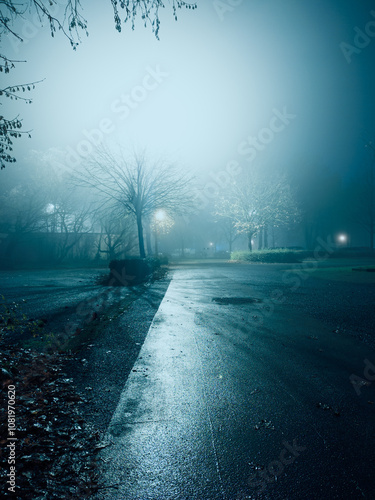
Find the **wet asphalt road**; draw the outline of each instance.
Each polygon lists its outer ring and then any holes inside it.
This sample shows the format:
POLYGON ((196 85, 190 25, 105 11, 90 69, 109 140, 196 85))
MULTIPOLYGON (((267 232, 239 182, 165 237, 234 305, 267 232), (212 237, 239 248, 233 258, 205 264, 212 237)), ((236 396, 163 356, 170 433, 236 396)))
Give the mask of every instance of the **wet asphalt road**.
POLYGON ((171 282, 124 388, 108 429, 107 438, 110 445, 101 452, 104 479, 108 487, 100 498, 131 500, 197 499, 202 500, 219 499, 238 500, 248 498, 283 499, 375 499, 374 450, 375 424, 375 387, 371 382, 375 377, 375 351, 355 336, 366 330, 370 339, 374 332, 369 330, 373 323, 374 285, 345 285, 308 278, 295 291, 281 279, 288 266, 241 266, 230 265, 175 267, 171 282), (338 318, 347 311, 348 301, 353 308, 353 324, 336 325, 338 318), (256 299, 229 304, 213 300, 224 298, 256 299), (328 312, 332 293, 323 293, 327 286, 334 291, 335 310, 328 312), (361 303, 366 312, 356 312, 361 303), (278 298, 270 305, 269 297, 278 298), (323 312, 319 318, 319 303, 323 312))
MULTIPOLYGON (((92 385, 92 399, 87 408, 94 424, 107 426, 108 446, 100 454, 105 487, 97 498, 140 500, 188 499, 207 500, 216 499, 239 500, 247 498, 282 499, 375 499, 374 457, 375 397, 374 305, 375 301, 375 283, 354 284, 318 279, 313 275, 296 280, 288 265, 196 264, 174 267, 171 273, 172 280, 156 314, 153 318, 168 283, 155 284, 100 333, 93 346, 80 354, 71 371, 80 388, 92 385), (82 356, 89 362, 83 367, 79 360, 82 356)), ((97 270, 0 273, 1 292, 10 300, 27 300, 21 306, 30 317, 47 317, 50 325, 80 324, 91 313, 103 291, 96 283, 97 270)), ((111 292, 116 296, 105 304, 120 303, 130 292, 124 289, 111 292)))

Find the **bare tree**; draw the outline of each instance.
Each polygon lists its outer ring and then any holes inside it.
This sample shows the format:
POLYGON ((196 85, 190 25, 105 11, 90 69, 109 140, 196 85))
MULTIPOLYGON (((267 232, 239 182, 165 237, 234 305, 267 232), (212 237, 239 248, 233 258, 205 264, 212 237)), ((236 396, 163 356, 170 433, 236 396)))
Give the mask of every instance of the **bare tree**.
POLYGON ((239 235, 232 217, 218 216, 217 218, 217 222, 219 226, 219 230, 228 244, 229 249, 229 253, 231 254, 234 242, 238 239, 239 235))
POLYGON ((151 164, 146 160, 145 155, 135 155, 131 161, 125 159, 123 154, 116 156, 104 147, 98 149, 93 158, 84 163, 81 170, 76 172, 74 182, 79 185, 93 188, 100 193, 104 204, 116 205, 122 208, 124 216, 129 213, 133 215, 136 221, 137 227, 140 257, 145 258, 144 231, 143 225, 146 218, 151 220, 152 214, 161 209, 170 214, 181 215, 193 207, 193 203, 190 186, 191 179, 188 175, 179 172, 176 166, 159 162, 151 164))
POLYGON ((67 187, 65 178, 59 178, 52 169, 45 165, 29 165, 21 170, 25 175, 20 179, 19 173, 20 167, 14 169, 8 176, 8 181, 0 186, 0 233, 6 235, 3 239, 3 254, 8 264, 13 264, 16 253, 19 258, 27 257, 30 248, 36 249, 32 245, 39 244, 45 257, 59 263, 75 251, 82 242, 82 237, 92 231, 95 214, 92 209, 92 201, 85 198, 79 193, 67 187))
MULTIPOLYGON (((2 0, 0 15, 0 37, 4 34, 11 34, 22 42, 22 37, 15 26, 16 21, 29 15, 36 14, 40 21, 47 21, 53 38, 58 30, 62 32, 74 49, 79 45, 81 32, 88 34, 88 26, 87 21, 82 14, 82 8, 80 0, 65 0, 63 8, 63 15, 58 15, 61 7, 57 0, 2 0)), ((141 19, 145 27, 150 27, 155 36, 159 39, 160 20, 159 11, 165 8, 164 0, 109 0, 113 9, 115 29, 121 33, 122 25, 131 23, 132 29, 135 30, 135 23, 137 18, 141 19), (121 21, 121 12, 124 12, 124 17, 121 21)), ((187 2, 183 0, 170 0, 173 16, 177 21, 177 10, 184 7, 193 10, 197 8, 196 2, 187 2)), ((5 69, 15 62, 1 54, 5 69)))
POLYGON ((241 178, 230 186, 224 196, 217 202, 216 209, 217 215, 231 221, 238 233, 247 235, 249 251, 252 251, 252 240, 259 231, 266 231, 269 225, 276 227, 289 224, 297 219, 298 211, 288 183, 283 175, 269 172, 268 170, 253 166, 242 174, 241 178))
POLYGON ((136 246, 136 230, 134 223, 129 216, 124 216, 114 208, 112 209, 99 211, 98 217, 101 229, 100 236, 98 243, 98 255, 103 254, 107 256, 111 260, 117 259, 133 251, 136 246))
POLYGON ((258 231, 260 227, 260 220, 256 208, 258 205, 257 201, 249 191, 251 191, 251 186, 238 185, 237 183, 234 183, 228 193, 219 200, 216 207, 216 215, 232 221, 234 227, 239 234, 246 234, 248 241, 248 247, 251 252, 252 250, 252 241, 254 236, 258 231))
POLYGON ((46 193, 40 190, 37 184, 29 183, 28 185, 24 184, 19 184, 11 189, 4 191, 0 194, 0 232, 7 235, 4 242, 5 246, 5 260, 9 263, 13 262, 15 251, 27 235, 45 230, 46 226, 46 214, 45 210, 48 200, 46 193))
POLYGON ((171 241, 173 246, 178 249, 181 257, 185 257, 185 250, 189 243, 193 240, 192 233, 196 234, 196 226, 194 223, 194 218, 191 219, 181 216, 175 218, 174 223, 169 236, 169 240, 171 241))
POLYGON ((55 260, 59 263, 66 259, 71 251, 78 245, 84 234, 92 233, 93 224, 92 213, 92 209, 88 203, 82 204, 69 193, 65 193, 64 197, 60 199, 58 203, 54 205, 49 203, 47 210, 49 218, 53 220, 53 225, 49 225, 50 231, 57 235, 54 247, 55 255, 55 260))

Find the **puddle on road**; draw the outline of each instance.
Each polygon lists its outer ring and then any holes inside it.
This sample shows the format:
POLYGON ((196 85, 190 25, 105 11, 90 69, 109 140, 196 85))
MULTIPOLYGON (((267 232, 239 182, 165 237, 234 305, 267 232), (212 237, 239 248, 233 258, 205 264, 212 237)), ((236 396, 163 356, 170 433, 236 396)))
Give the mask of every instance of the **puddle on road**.
POLYGON ((212 299, 212 301, 218 303, 218 304, 229 305, 239 305, 243 304, 260 303, 261 301, 262 300, 256 298, 250 297, 217 297, 212 299))

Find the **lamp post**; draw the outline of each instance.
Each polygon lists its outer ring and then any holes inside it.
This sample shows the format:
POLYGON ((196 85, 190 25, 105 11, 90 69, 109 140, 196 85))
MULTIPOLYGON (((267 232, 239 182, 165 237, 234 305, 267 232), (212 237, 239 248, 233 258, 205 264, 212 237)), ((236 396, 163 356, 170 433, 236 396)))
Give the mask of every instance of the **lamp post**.
POLYGON ((166 218, 166 214, 164 210, 163 209, 159 209, 154 213, 155 227, 154 235, 155 239, 155 256, 157 257, 159 252, 158 251, 158 226, 164 222, 166 218))

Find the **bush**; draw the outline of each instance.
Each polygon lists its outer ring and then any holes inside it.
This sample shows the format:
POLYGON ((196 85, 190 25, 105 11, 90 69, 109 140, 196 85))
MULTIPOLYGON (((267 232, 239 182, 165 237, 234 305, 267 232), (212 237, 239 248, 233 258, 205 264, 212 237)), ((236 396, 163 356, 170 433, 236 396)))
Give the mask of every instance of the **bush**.
POLYGON ((149 278, 153 271, 153 270, 157 268, 157 259, 152 260, 148 259, 135 258, 131 259, 114 260, 109 263, 109 267, 111 272, 108 284, 114 285, 131 286, 145 282, 149 278))
POLYGON ((160 259, 156 257, 147 257, 145 260, 145 261, 148 265, 152 271, 153 271, 159 268, 161 264, 160 259))
POLYGON ((159 261, 160 261, 160 265, 168 265, 169 261, 169 259, 167 255, 162 255, 158 257, 159 261))
POLYGON ((311 256, 312 252, 302 250, 280 249, 275 250, 267 250, 251 251, 238 251, 232 252, 231 256, 231 260, 236 261, 258 262, 263 263, 299 263, 304 259, 311 256))
POLYGON ((166 275, 166 268, 161 269, 161 265, 168 265, 168 259, 165 255, 158 258, 154 257, 148 257, 144 259, 137 257, 118 260, 113 260, 109 263, 110 275, 105 277, 104 279, 100 278, 99 283, 100 284, 108 286, 131 286, 140 284, 150 280, 160 279, 166 275))

